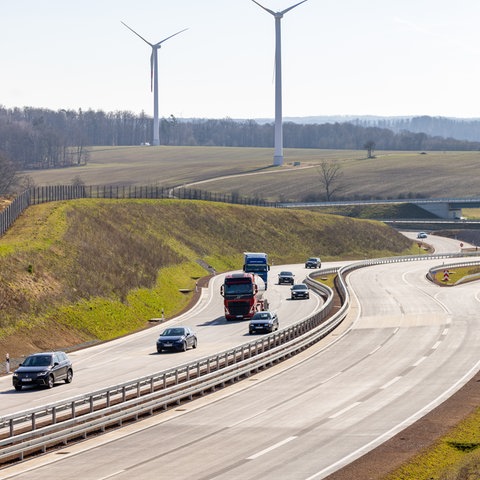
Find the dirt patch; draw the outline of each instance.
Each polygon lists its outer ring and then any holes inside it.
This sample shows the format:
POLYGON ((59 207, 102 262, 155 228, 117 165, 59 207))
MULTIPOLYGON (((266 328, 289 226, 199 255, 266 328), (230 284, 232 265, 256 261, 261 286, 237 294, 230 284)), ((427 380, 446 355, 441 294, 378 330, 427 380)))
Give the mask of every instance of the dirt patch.
POLYGON ((1 197, 0 195, 0 212, 10 205, 12 203, 12 199, 7 197, 1 197))

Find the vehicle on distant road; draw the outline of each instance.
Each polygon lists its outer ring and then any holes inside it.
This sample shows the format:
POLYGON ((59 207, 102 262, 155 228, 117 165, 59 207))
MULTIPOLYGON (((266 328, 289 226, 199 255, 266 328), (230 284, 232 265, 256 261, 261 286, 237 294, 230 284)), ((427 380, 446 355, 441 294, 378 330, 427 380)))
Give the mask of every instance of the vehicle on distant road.
POLYGON ((299 283, 301 284, 296 284, 291 287, 291 298, 292 300, 301 298, 306 299, 310 298, 309 297, 309 289, 307 285, 303 283, 299 283))
POLYGON ((15 389, 19 391, 25 386, 45 386, 48 388, 52 388, 56 382, 63 380, 66 383, 70 383, 73 378, 73 369, 72 364, 65 352, 60 351, 52 352, 36 353, 28 356, 13 373, 12 382, 15 389))
POLYGON ((249 325, 249 333, 252 334, 259 332, 272 332, 279 329, 279 322, 277 314, 273 312, 269 311, 262 311, 256 313, 251 319, 249 325))
POLYGON ((305 268, 321 268, 321 259, 318 257, 310 257, 305 263, 305 268))
POLYGON ((169 327, 162 332, 156 342, 157 352, 160 353, 164 350, 186 351, 190 347, 197 348, 197 336, 189 327, 181 326, 176 327, 169 327))
POLYGON ((419 232, 417 235, 417 239, 422 239, 427 238, 427 234, 424 232, 419 232))
POLYGON ((281 271, 278 275, 278 284, 289 284, 293 285, 294 283, 294 274, 290 271, 281 271))
POLYGON ((264 286, 266 291, 268 284, 268 271, 270 270, 270 266, 268 263, 268 255, 263 252, 244 252, 244 260, 243 271, 246 273, 252 273, 257 275, 262 278, 264 282, 264 286))

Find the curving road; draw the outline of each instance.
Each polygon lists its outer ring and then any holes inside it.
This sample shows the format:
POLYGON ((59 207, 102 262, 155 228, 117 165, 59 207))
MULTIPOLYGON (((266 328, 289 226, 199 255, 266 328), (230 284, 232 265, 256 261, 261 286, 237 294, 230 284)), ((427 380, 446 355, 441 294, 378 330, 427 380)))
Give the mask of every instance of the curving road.
MULTIPOLYGON (((2 478, 34 479, 145 479, 174 477, 178 479, 245 479, 249 478, 307 480, 324 478, 395 434, 433 408, 459 388, 479 369, 480 330, 477 317, 480 301, 479 285, 474 283, 452 288, 442 288, 430 284, 424 276, 429 267, 442 263, 437 260, 376 266, 355 271, 349 277, 349 283, 356 299, 348 318, 335 334, 291 360, 216 393, 140 423, 49 455, 1 471, 2 478)), ((217 318, 206 322, 201 311, 197 320, 187 317, 181 320, 209 328, 202 332, 203 343, 214 346, 220 327, 225 334, 220 337, 222 346, 244 334, 245 324, 227 325, 217 318)), ((271 289, 274 308, 282 309, 282 323, 290 315, 301 316, 308 302, 288 302, 282 293, 286 287, 271 289)), ((154 348, 144 345, 146 357, 154 348)), ((3 398, 22 396, 6 392, 3 398)), ((450 242, 450 251, 459 246, 450 242)))
MULTIPOLYGON (((217 275, 211 281, 208 289, 202 289, 202 295, 195 308, 186 314, 138 333, 69 354, 74 366, 74 381, 68 385, 59 384, 51 390, 25 388, 19 393, 13 389, 10 375, 0 377, 0 393, 1 415, 20 411, 78 395, 154 373, 209 355, 228 349, 251 340, 247 321, 226 321, 223 315, 223 299, 220 294, 220 286, 223 282, 224 275, 217 275), (179 354, 174 352, 156 353, 156 339, 161 331, 172 324, 179 324, 191 326, 197 334, 199 341, 198 348, 179 354)), ((276 285, 277 274, 282 269, 292 270, 296 275, 296 282, 302 281, 310 271, 299 265, 292 265, 271 268, 269 287, 265 295, 272 309, 278 312, 281 329, 306 317, 313 311, 321 309, 322 299, 316 295, 311 295, 311 299, 291 301, 289 285, 276 285)))

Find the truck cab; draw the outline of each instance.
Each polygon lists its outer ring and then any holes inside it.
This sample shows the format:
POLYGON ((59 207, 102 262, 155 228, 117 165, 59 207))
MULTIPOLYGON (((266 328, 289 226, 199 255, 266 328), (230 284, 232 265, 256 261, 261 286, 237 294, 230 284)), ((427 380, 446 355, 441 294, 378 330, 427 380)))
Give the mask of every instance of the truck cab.
POLYGON ((265 290, 267 289, 268 273, 270 269, 270 265, 268 263, 268 254, 261 252, 244 252, 244 260, 243 271, 247 273, 252 273, 257 275, 261 277, 264 282, 265 286, 265 290))

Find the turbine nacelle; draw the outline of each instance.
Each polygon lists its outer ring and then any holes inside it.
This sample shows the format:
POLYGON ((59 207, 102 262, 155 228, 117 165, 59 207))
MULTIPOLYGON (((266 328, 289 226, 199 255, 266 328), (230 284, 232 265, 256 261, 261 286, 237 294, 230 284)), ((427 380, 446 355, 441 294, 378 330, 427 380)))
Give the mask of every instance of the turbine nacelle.
POLYGON ((283 18, 283 15, 297 6, 307 1, 308 0, 303 0, 300 2, 282 11, 276 12, 263 6, 255 0, 252 0, 253 2, 276 18, 280 19, 283 18))

